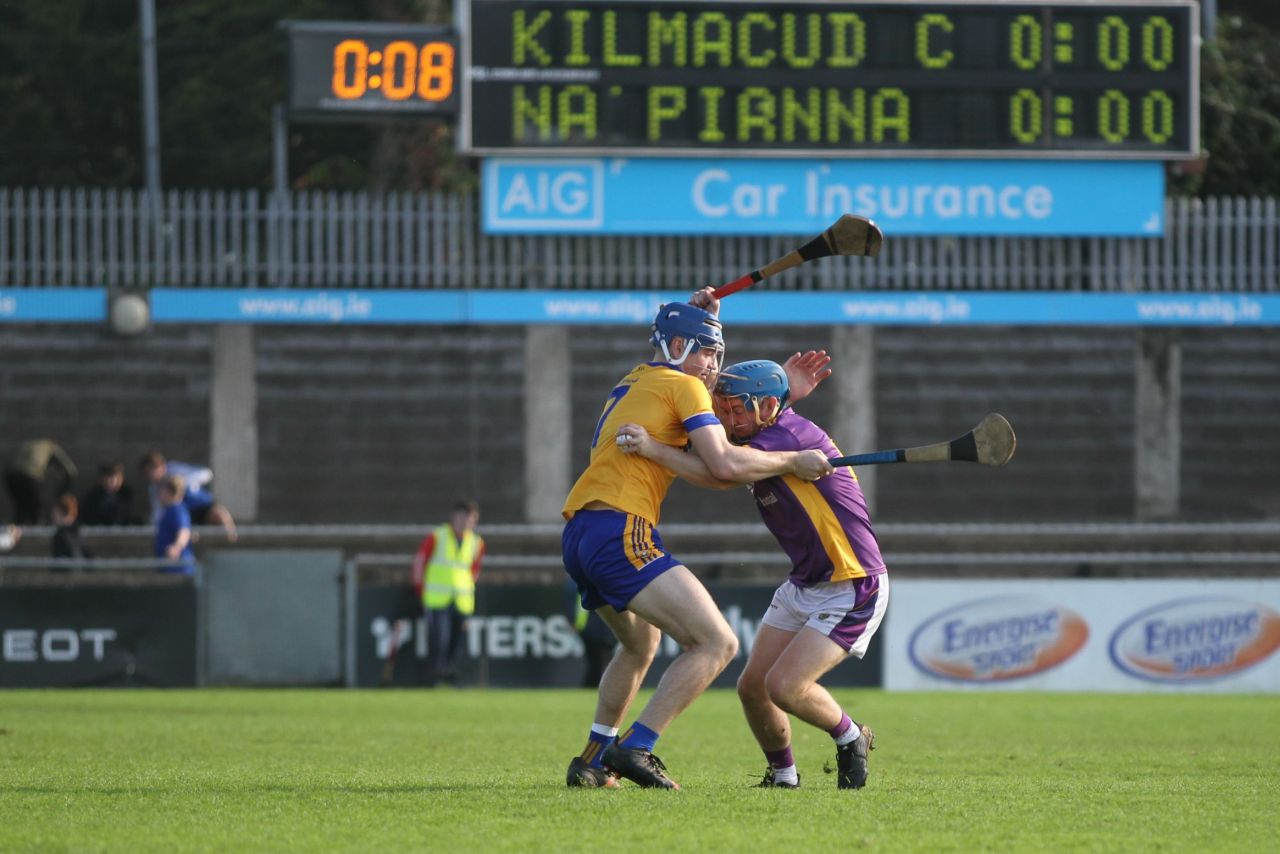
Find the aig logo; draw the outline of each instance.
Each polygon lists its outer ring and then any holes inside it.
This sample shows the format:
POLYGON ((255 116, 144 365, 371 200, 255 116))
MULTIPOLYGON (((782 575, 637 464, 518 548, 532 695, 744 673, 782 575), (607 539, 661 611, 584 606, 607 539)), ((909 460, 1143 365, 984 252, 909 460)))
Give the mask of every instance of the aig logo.
POLYGON ((487 232, 500 232, 513 230, 558 232, 569 231, 597 231, 602 227, 604 215, 604 164, 602 160, 531 160, 491 159, 485 161, 482 173, 485 223, 487 232))

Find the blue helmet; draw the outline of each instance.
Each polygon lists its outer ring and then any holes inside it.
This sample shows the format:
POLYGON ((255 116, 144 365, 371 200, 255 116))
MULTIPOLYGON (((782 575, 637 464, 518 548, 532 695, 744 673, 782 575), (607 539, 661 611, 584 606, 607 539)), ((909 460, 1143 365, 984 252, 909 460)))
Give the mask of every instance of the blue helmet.
POLYGON ((760 398, 775 397, 779 400, 778 414, 786 408, 790 396, 789 383, 785 370, 778 363, 766 360, 753 360, 733 364, 721 370, 715 388, 715 394, 741 399, 748 410, 758 413, 760 398))
POLYGON ((725 347, 721 322, 716 316, 705 310, 688 303, 672 302, 661 306, 652 324, 651 343, 662 351, 665 358, 674 365, 681 365, 688 355, 704 347, 715 348, 722 358, 725 347), (678 337, 685 339, 688 344, 679 359, 672 358, 669 348, 670 341, 678 337))

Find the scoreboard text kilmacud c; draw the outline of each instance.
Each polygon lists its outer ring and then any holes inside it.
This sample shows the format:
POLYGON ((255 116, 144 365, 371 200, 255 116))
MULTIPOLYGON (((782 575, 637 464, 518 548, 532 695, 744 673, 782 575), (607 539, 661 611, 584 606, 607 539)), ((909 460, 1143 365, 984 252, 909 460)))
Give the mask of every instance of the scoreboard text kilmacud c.
POLYGON ((751 154, 760 151, 824 156, 925 155, 1186 157, 1198 152, 1196 6, 1186 2, 1098 5, 1074 3, 943 3, 683 2, 470 0, 466 41, 463 143, 477 153, 751 154))

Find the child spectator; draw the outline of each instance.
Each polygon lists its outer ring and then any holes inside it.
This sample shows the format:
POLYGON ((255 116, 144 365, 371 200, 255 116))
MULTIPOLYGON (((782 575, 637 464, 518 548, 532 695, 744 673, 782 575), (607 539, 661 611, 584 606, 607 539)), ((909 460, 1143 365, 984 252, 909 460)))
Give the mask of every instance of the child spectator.
POLYGON ((160 481, 158 492, 163 508, 155 527, 154 553, 157 558, 165 558, 177 562, 160 568, 161 573, 178 574, 190 576, 195 575, 194 554, 192 547, 191 515, 183 502, 185 487, 183 479, 177 475, 169 475, 160 481))
POLYGON ((65 492, 57 498, 52 509, 52 520, 56 528, 51 541, 51 553, 54 558, 64 558, 87 559, 92 557, 92 553, 85 546, 81 537, 78 520, 78 503, 75 496, 65 492))
POLYGON ((185 485, 184 503, 194 524, 222 524, 229 542, 237 541, 237 531, 233 518, 227 509, 217 501, 210 487, 213 477, 212 469, 166 459, 160 451, 152 450, 141 459, 139 467, 148 483, 152 524, 157 523, 165 507, 160 495, 160 487, 166 477, 172 475, 180 477, 185 485))

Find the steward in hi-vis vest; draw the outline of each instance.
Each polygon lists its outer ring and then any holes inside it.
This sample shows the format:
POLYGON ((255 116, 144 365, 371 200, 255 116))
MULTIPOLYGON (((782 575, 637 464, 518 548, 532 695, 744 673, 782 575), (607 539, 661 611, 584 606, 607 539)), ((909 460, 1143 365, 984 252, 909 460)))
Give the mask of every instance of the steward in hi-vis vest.
POLYGON ((475 613, 475 587, 485 550, 484 541, 474 532, 479 516, 478 505, 470 501, 458 501, 452 510, 449 522, 436 527, 423 540, 415 556, 413 571, 413 585, 426 617, 428 671, 427 684, 435 684, 438 680, 451 681, 455 679, 453 664, 465 632, 466 619, 475 613))
POLYGON ((473 615, 475 608, 475 577, 478 573, 478 559, 483 548, 482 539, 471 530, 465 529, 460 540, 450 524, 442 524, 433 531, 434 544, 425 571, 425 580, 421 596, 424 608, 433 610, 446 608, 452 605, 464 616, 473 615))

